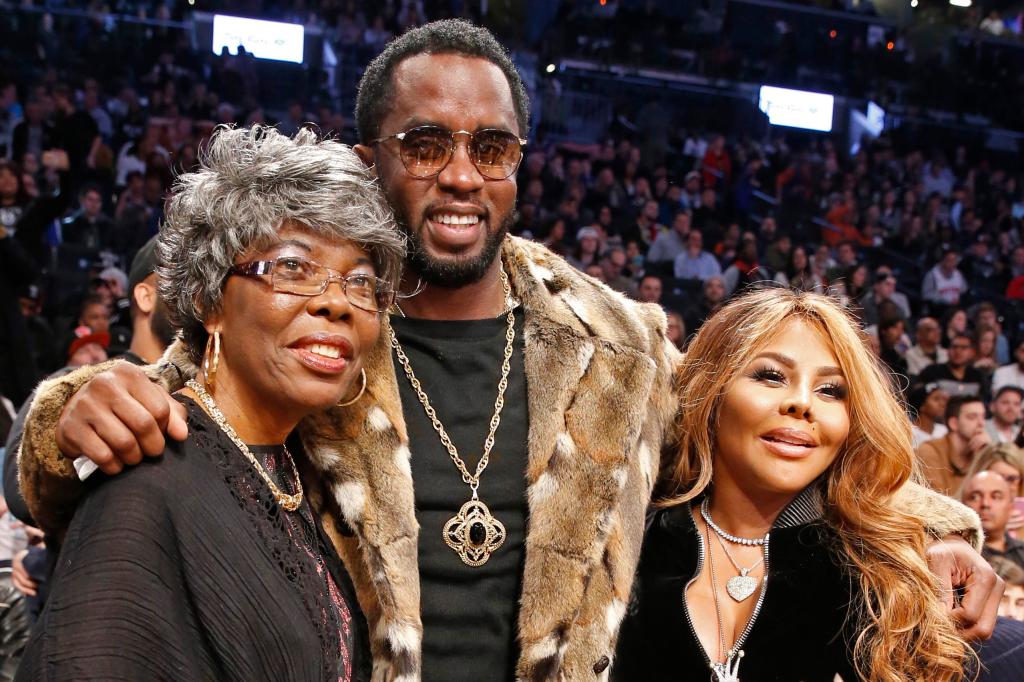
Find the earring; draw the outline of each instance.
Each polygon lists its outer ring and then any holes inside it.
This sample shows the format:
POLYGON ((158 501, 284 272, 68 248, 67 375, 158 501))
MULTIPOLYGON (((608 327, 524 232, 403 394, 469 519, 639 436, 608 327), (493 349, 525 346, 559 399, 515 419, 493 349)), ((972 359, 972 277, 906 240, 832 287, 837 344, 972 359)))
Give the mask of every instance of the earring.
POLYGON ((336 404, 339 407, 346 407, 351 405, 358 401, 363 395, 367 386, 367 379, 365 369, 361 369, 362 384, 359 391, 355 397, 348 401, 336 404))
POLYGON ((208 337, 202 365, 202 371, 204 376, 204 380, 209 391, 213 392, 215 388, 216 375, 219 366, 220 350, 220 332, 216 331, 208 337), (212 350, 212 360, 211 357, 211 348, 212 350))

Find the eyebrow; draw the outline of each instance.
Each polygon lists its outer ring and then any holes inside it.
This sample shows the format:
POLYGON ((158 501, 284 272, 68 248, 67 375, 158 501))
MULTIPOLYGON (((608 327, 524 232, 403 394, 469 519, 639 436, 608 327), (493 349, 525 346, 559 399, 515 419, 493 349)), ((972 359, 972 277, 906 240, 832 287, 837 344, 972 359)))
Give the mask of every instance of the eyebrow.
MULTIPOLYGON (((772 359, 790 369, 795 368, 797 363, 794 359, 782 354, 774 352, 762 352, 754 359, 767 358, 772 359)), ((832 366, 823 366, 816 369, 816 376, 844 376, 843 372, 840 367, 832 366)))
POLYGON ((285 239, 271 246, 273 250, 285 246, 294 246, 308 253, 312 252, 312 247, 305 242, 294 239, 285 239))
MULTIPOLYGON (((302 241, 294 239, 285 239, 273 245, 271 250, 287 246, 294 246, 308 253, 312 253, 313 249, 310 245, 302 241)), ((354 260, 352 267, 364 265, 374 266, 372 259, 366 256, 360 256, 354 260)))
MULTIPOLYGON (((405 132, 413 128, 429 126, 439 128, 446 130, 453 130, 446 125, 440 123, 433 119, 417 117, 407 119, 402 128, 403 129, 396 132, 405 132)), ((483 130, 500 130, 514 134, 518 136, 518 133, 513 125, 511 128, 503 124, 496 123, 479 125, 473 130, 469 131, 474 133, 483 130)))

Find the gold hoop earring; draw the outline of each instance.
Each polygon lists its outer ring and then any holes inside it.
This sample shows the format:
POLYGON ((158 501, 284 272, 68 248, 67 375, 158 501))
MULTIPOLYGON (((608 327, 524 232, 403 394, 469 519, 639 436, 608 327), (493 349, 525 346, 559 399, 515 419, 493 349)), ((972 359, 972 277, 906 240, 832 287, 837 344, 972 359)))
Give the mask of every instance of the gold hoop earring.
POLYGON ((338 403, 337 407, 346 407, 351 405, 358 401, 363 395, 367 387, 367 379, 365 369, 361 369, 362 384, 360 390, 354 398, 346 402, 338 403))
POLYGON ((206 346, 202 365, 202 369, 204 380, 208 390, 212 392, 215 387, 216 376, 219 364, 221 346, 220 332, 218 331, 209 336, 206 346), (211 348, 212 350, 212 360, 211 357, 211 348))

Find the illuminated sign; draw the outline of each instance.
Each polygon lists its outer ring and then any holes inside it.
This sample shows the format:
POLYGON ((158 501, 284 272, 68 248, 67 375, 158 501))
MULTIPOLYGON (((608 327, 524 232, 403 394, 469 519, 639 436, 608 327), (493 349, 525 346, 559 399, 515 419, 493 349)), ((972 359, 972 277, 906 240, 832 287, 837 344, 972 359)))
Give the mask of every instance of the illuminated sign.
POLYGON ((833 125, 834 96, 827 94, 795 90, 762 85, 759 97, 759 109, 767 115, 770 123, 774 125, 799 128, 824 132, 831 132, 833 125))
POLYGON ((225 47, 231 55, 238 54, 238 46, 243 46, 246 51, 261 59, 291 62, 299 64, 303 63, 304 27, 300 24, 266 21, 215 14, 213 22, 213 32, 212 49, 213 53, 219 55, 225 47))

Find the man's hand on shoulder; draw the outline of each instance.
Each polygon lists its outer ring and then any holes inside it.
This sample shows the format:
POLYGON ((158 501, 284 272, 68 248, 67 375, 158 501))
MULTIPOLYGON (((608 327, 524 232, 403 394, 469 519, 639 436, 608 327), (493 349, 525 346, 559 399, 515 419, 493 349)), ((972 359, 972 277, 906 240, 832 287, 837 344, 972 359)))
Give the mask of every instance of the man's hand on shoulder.
POLYGON ((996 620, 998 607, 1005 585, 1004 581, 998 577, 986 560, 959 536, 950 536, 930 545, 927 550, 927 557, 930 568, 940 581, 947 606, 965 638, 969 640, 986 639, 992 635, 996 620), (962 595, 959 599, 954 598, 957 591, 962 595))
POLYGON ((56 445, 66 457, 73 459, 84 456, 96 463, 105 474, 117 474, 127 465, 139 464, 144 456, 159 456, 165 448, 165 434, 178 442, 187 436, 186 415, 184 407, 173 399, 165 389, 151 381, 141 368, 126 362, 119 362, 87 383, 68 401, 57 424, 56 445))

